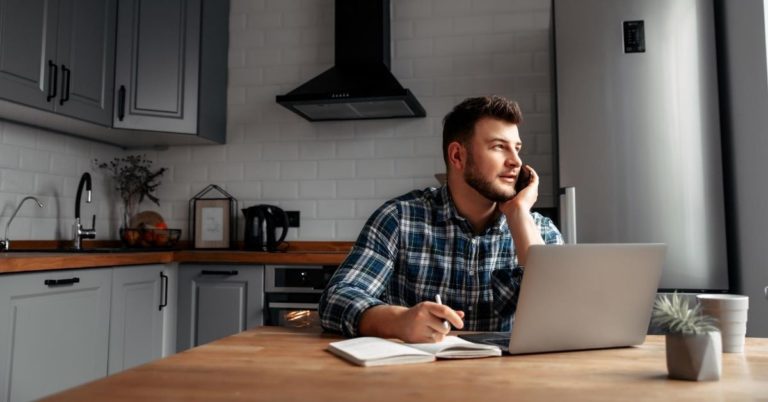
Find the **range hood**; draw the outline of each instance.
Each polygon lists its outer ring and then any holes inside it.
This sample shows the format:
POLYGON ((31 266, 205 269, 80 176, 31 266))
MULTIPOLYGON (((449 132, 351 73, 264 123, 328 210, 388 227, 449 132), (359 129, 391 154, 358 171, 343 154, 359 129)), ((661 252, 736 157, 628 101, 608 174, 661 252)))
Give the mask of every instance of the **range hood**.
POLYGON ((425 117, 425 110, 410 91, 402 87, 390 71, 391 64, 390 21, 390 0, 335 0, 335 66, 326 71, 285 95, 277 95, 276 102, 310 121, 375 119, 413 117, 425 117))

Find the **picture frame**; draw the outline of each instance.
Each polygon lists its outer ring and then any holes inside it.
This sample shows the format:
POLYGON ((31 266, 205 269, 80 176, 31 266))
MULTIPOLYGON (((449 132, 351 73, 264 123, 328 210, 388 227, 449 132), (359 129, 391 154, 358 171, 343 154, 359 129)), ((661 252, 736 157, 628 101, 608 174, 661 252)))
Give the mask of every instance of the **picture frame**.
POLYGON ((206 248, 210 249, 217 248, 225 249, 230 248, 231 223, 231 200, 227 198, 209 198, 205 199, 196 199, 194 205, 194 248, 206 248))

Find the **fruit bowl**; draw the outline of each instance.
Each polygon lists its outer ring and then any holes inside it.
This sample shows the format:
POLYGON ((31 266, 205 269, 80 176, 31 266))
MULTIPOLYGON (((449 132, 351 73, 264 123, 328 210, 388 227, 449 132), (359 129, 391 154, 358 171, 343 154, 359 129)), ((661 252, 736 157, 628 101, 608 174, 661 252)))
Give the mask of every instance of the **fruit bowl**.
POLYGON ((126 247, 145 248, 167 248, 174 247, 180 238, 181 233, 181 229, 147 228, 127 228, 129 229, 120 228, 120 237, 123 243, 126 247))

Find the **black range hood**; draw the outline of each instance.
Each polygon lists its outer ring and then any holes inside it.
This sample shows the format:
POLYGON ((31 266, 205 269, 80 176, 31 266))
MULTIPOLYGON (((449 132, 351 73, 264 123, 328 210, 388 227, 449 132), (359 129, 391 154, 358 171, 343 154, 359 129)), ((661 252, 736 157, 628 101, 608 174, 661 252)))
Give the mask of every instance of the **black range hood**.
POLYGON ((326 71, 285 95, 277 95, 276 102, 310 121, 375 119, 413 117, 425 117, 425 110, 409 90, 402 87, 390 71, 391 62, 390 47, 390 0, 335 0, 335 66, 326 71))

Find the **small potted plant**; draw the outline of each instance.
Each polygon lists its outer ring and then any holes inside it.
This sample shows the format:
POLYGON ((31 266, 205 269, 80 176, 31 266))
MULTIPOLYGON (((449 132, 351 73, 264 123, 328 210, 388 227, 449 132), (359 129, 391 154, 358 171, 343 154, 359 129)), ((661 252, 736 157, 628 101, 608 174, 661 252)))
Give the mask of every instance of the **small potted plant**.
POLYGON ((160 178, 167 168, 152 169, 152 161, 147 159, 145 155, 129 155, 124 157, 115 157, 112 161, 99 163, 98 159, 94 159, 94 165, 108 173, 115 183, 115 188, 118 192, 123 202, 124 209, 123 216, 123 229, 130 228, 131 219, 136 215, 139 204, 146 198, 159 205, 159 200, 153 193, 161 183, 160 178))
POLYGON ((721 336, 713 319, 703 314, 699 305, 690 306, 687 300, 675 292, 672 296, 662 296, 655 301, 653 312, 653 322, 666 332, 666 358, 669 378, 698 381, 719 380, 722 368, 721 358, 722 346, 721 336))

